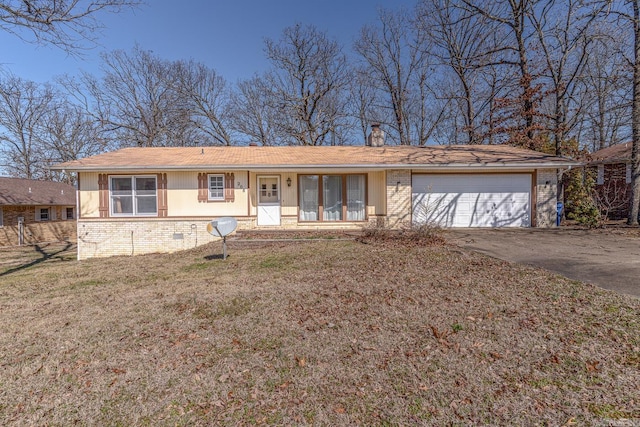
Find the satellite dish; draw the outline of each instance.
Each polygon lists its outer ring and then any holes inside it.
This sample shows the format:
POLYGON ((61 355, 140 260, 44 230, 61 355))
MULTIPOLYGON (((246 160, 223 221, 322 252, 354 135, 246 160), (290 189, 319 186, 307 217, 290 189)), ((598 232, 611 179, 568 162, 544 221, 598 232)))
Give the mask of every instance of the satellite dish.
POLYGON ((223 217, 211 222, 207 225, 207 231, 214 236, 219 237, 224 237, 234 232, 237 227, 237 220, 232 217, 223 217))
POLYGON ((222 237, 223 241, 223 260, 226 260, 227 255, 226 246, 226 236, 234 232, 237 226, 237 219, 230 217, 223 217, 211 222, 207 225, 207 231, 212 235, 218 237, 222 237))

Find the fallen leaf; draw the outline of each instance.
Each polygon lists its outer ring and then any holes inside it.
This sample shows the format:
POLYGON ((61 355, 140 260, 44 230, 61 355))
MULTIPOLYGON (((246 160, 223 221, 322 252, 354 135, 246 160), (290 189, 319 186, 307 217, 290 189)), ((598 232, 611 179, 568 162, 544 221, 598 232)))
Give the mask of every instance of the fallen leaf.
POLYGON ((586 368, 588 372, 594 372, 599 370, 599 366, 600 362, 598 361, 586 361, 586 368))

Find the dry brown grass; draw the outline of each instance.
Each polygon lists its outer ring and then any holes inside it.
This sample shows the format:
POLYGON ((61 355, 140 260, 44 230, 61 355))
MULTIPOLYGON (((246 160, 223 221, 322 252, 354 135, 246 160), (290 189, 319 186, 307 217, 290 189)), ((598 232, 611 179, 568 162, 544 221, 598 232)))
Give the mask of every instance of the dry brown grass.
POLYGON ((640 423, 640 301, 531 268, 516 266, 448 246, 403 245, 399 240, 367 242, 319 240, 296 243, 229 242, 229 259, 221 261, 219 244, 175 254, 72 261, 66 256, 50 258, 25 269, 0 265, 0 425, 236 425, 240 424, 331 425, 448 425, 452 424, 533 425, 636 425, 640 423))

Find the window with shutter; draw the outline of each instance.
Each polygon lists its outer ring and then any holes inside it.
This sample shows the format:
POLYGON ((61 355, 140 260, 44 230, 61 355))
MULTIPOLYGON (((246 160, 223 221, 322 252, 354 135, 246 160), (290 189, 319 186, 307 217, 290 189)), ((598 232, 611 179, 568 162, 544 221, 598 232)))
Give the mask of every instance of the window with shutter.
POLYGON ((206 202, 208 201, 207 190, 207 174, 203 173, 199 173, 198 176, 198 201, 201 202, 206 202))
POLYGON ((229 173, 225 174, 225 201, 229 202, 233 202, 235 199, 234 183, 235 181, 234 174, 232 173, 229 173))
POLYGON ((51 220, 50 212, 51 212, 50 208, 46 207, 37 207, 36 209, 36 213, 35 217, 36 221, 47 221, 51 220))
POLYGON ((157 199, 158 209, 158 217, 168 217, 167 190, 167 173, 158 173, 157 176, 157 193, 158 201, 157 199))
POLYGON ((99 192, 99 215, 102 219, 109 216, 109 193, 108 178, 107 174, 99 174, 98 178, 99 192))
POLYGON ((198 173, 198 202, 219 202, 224 201, 229 202, 233 202, 235 198, 234 183, 235 182, 234 173, 216 174, 198 173))
POLYGON ((114 176, 110 177, 110 193, 111 209, 110 214, 113 216, 158 216, 157 183, 157 176, 141 175, 143 176, 114 176))
POLYGON ((208 174, 208 200, 213 201, 218 201, 225 200, 225 178, 223 174, 208 174))

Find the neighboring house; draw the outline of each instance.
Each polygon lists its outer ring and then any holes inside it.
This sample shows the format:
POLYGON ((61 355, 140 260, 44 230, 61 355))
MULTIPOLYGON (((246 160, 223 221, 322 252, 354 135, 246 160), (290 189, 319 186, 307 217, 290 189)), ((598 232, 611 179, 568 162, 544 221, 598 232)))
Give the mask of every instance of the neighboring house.
POLYGON ((428 223, 451 227, 554 227, 556 222, 556 191, 557 171, 578 164, 569 160, 536 152, 502 145, 482 146, 341 146, 128 148, 58 165, 52 169, 78 172, 78 258, 176 251, 212 241, 213 237, 207 233, 206 226, 213 219, 226 216, 236 217, 240 229, 292 229, 301 230, 356 229, 372 224, 382 224, 392 228, 428 223))
POLYGON ((631 191, 631 155, 632 143, 624 143, 622 144, 617 144, 595 152, 590 155, 591 160, 587 164, 587 170, 591 170, 592 175, 595 181, 599 208, 611 219, 622 219, 628 216, 631 191))
POLYGON ((0 246, 6 246, 65 240, 75 240, 76 230, 76 189, 71 185, 55 182, 14 178, 0 177, 0 246))

